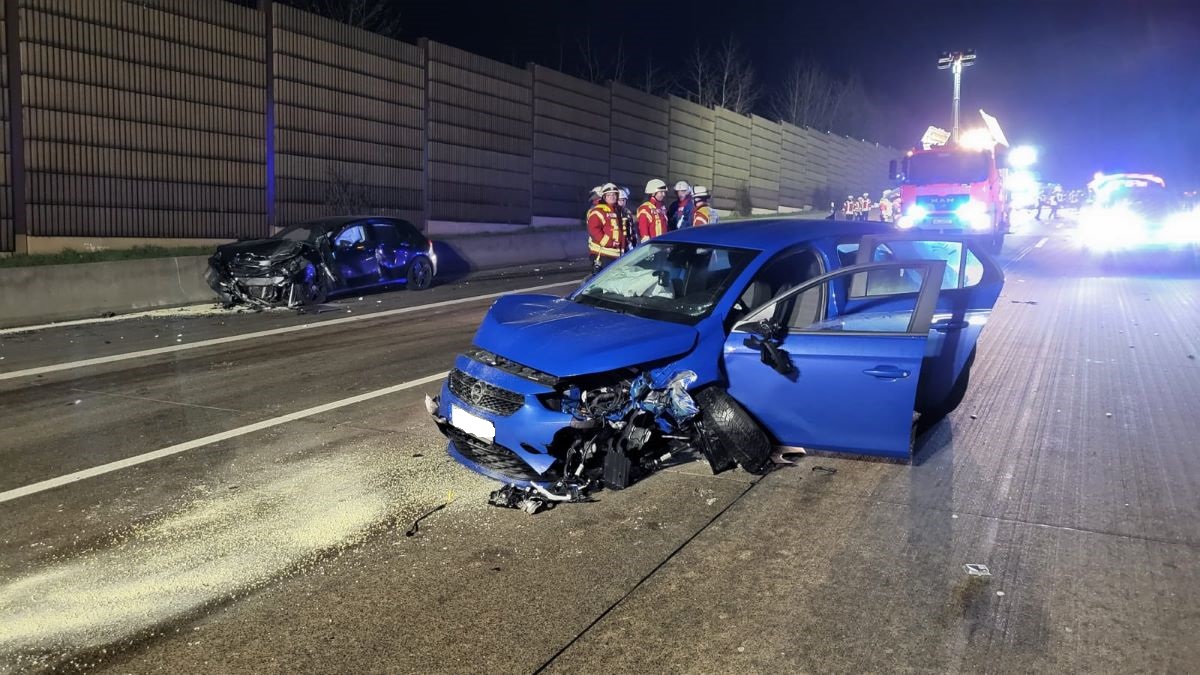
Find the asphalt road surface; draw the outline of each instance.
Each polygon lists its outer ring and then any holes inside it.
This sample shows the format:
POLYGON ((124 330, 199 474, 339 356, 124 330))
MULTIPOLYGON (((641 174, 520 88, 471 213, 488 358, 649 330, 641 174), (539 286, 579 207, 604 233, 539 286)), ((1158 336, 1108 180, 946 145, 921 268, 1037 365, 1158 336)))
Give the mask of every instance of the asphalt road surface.
POLYGON ((462 672, 1043 671, 1193 671, 1200 660, 1200 275, 1187 264, 1102 265, 1081 256, 1068 224, 1028 223, 1006 245, 1007 284, 980 344, 969 390, 960 409, 921 438, 914 466, 812 456, 760 479, 736 471, 713 477, 703 463, 676 467, 590 504, 566 505, 536 516, 484 505, 494 484, 455 465, 422 404, 470 338, 495 293, 528 288, 563 294, 581 275, 579 268, 545 269, 435 288, 348 298, 317 314, 169 311, 138 318, 0 334, 0 672, 80 670, 128 673, 462 672), (986 564, 991 578, 969 577, 965 563, 986 564), (411 535, 413 520, 441 505, 411 535))

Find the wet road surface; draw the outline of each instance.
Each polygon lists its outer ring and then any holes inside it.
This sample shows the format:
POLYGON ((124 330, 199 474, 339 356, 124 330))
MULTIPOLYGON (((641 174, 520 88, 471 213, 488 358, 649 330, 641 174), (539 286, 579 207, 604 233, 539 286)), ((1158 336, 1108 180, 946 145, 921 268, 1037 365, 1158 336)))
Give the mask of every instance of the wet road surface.
POLYGON ((1006 245, 1007 284, 979 346, 969 391, 959 409, 919 439, 918 460, 910 466, 811 456, 760 480, 736 471, 713 477, 703 463, 676 467, 590 504, 564 506, 536 516, 485 507, 492 483, 456 466, 424 411, 423 398, 470 339, 493 293, 563 283, 537 292, 565 294, 579 269, 552 269, 437 288, 348 298, 315 315, 169 312, 138 319, 0 334, 0 407, 6 421, 0 468, 0 673, 48 669, 122 672, 493 672, 966 671, 1184 671, 1200 657, 1200 414, 1200 276, 1192 266, 1106 265, 1083 257, 1067 227, 1031 225, 1006 245), (987 564, 991 579, 968 578, 963 563, 987 564), (409 537, 413 519, 446 502, 409 537), (324 322, 376 312, 391 314, 322 326, 324 322), (166 449, 177 451, 127 466, 117 465, 166 449), (74 475, 62 485, 18 492, 74 475))

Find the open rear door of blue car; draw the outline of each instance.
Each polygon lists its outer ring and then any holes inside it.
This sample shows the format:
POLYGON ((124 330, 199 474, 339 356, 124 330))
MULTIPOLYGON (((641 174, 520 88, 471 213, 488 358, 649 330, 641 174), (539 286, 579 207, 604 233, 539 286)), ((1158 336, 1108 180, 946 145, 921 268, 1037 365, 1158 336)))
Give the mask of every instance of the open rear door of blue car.
MULTIPOLYGON (((918 410, 936 410, 942 407, 956 384, 970 367, 978 340, 1003 287, 1004 277, 1002 269, 986 251, 983 241, 977 236, 902 231, 863 237, 857 255, 857 264, 927 260, 943 260, 946 266, 929 334, 930 341, 923 369, 917 404, 918 410)), ((866 303, 878 310, 888 307, 894 300, 886 298, 846 299, 842 304, 842 312, 861 311, 866 303)))
POLYGON ((783 445, 853 452, 903 460, 910 458, 914 403, 931 322, 946 265, 943 261, 923 260, 874 263, 843 268, 812 280, 773 299, 735 326, 726 342, 723 358, 731 394, 783 445), (862 310, 839 310, 839 299, 860 303, 862 310), (861 302, 869 299, 886 300, 887 307, 881 310, 861 302))

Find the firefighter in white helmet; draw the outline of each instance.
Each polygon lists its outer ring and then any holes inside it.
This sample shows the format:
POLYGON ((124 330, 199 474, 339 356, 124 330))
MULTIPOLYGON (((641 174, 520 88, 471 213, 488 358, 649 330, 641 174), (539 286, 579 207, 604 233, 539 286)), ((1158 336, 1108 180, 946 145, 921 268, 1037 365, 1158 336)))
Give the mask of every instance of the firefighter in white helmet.
POLYGON ((638 240, 644 242, 667 232, 667 214, 663 205, 667 191, 667 186, 661 179, 654 179, 647 182, 645 190, 648 199, 638 207, 637 214, 638 240))
POLYGON ((680 180, 675 184, 674 189, 678 199, 672 202, 668 208, 667 215, 671 230, 683 229, 690 226, 694 209, 692 198, 692 188, 686 181, 680 180))
POLYGON ((719 221, 718 215, 714 209, 710 206, 710 194, 708 188, 704 186, 696 186, 693 193, 693 197, 695 204, 694 212, 691 225, 694 227, 715 224, 719 221))
POLYGON ((619 188, 615 184, 607 183, 601 187, 602 201, 591 208, 587 216, 587 227, 589 238, 589 253, 593 259, 593 269, 598 272, 625 252, 625 238, 618 211, 619 188))

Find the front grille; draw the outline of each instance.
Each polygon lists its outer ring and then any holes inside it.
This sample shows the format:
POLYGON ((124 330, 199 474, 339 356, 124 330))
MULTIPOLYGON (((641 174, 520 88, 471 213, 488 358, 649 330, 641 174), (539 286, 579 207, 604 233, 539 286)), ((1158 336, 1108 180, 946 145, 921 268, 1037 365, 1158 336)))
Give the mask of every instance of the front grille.
POLYGON ((237 256, 234 260, 229 263, 228 268, 231 275, 235 277, 258 277, 271 276, 272 268, 269 259, 253 258, 246 256, 237 256))
POLYGON ((959 194, 955 195, 924 195, 916 197, 916 204, 924 208, 930 213, 939 212, 954 212, 956 209, 969 201, 970 196, 965 194, 959 194))
POLYGON ((443 431, 462 456, 484 468, 516 480, 556 480, 549 474, 539 474, 509 449, 494 443, 489 443, 473 437, 449 425, 443 425, 443 431))
POLYGON ((524 396, 520 394, 495 386, 472 376, 458 369, 454 369, 450 374, 448 383, 450 391, 458 398, 476 407, 499 415, 508 416, 514 414, 524 403, 524 396))
POLYGON ((560 379, 552 375, 529 367, 483 349, 473 347, 465 353, 468 357, 485 364, 518 376, 544 385, 553 387, 560 383, 560 379))

